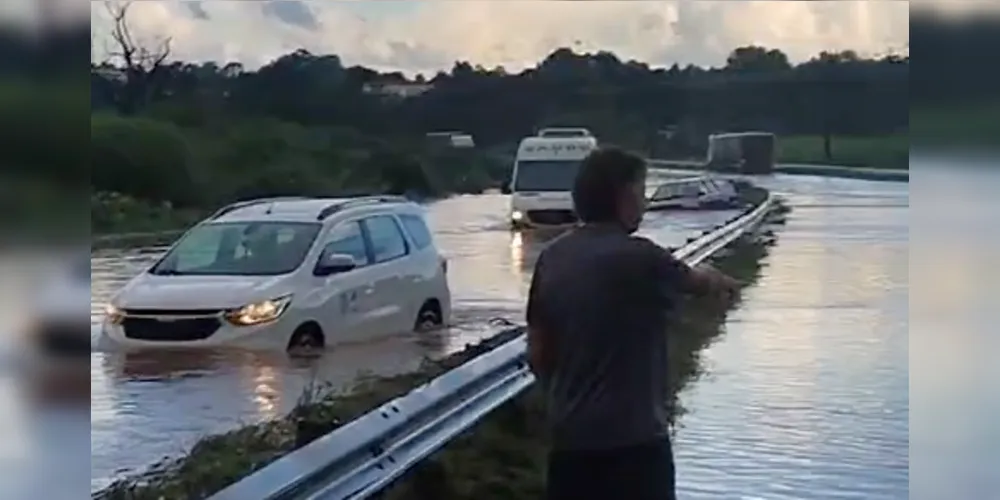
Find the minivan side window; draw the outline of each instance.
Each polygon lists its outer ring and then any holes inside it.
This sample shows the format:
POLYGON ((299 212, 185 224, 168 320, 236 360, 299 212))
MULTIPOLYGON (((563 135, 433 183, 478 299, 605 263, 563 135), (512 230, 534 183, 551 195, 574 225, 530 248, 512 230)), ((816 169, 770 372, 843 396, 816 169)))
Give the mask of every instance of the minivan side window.
POLYGON ((400 214, 399 217, 408 234, 409 234, 417 250, 421 250, 431 245, 432 241, 432 235, 423 218, 419 216, 410 214, 400 214))
POLYGON ((408 252, 407 244, 399 226, 392 216, 384 215, 363 219, 371 242, 375 263, 385 262, 405 256, 408 252))
POLYGON ((351 255, 355 260, 357 266, 362 267, 371 264, 367 251, 361 228, 358 222, 349 222, 338 226, 331 231, 328 240, 329 242, 324 249, 323 253, 328 254, 335 253, 351 255))

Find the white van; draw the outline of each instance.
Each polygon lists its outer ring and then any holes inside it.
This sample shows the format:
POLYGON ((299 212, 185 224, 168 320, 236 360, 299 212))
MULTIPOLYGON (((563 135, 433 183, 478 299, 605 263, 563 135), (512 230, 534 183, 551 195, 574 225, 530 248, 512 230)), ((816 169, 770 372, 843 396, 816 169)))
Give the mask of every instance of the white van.
POLYGON ((509 187, 511 195, 509 219, 513 228, 542 227, 559 227, 575 224, 577 220, 573 206, 571 191, 582 160, 597 147, 597 140, 591 136, 571 137, 530 137, 523 139, 518 148, 511 182, 509 187))

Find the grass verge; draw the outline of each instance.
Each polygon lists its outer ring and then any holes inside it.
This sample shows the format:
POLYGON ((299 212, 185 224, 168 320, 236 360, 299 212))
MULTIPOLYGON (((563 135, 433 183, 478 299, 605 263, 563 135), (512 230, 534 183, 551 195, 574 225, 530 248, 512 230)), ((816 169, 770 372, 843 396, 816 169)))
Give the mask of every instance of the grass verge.
MULTIPOLYGON (((299 405, 285 418, 241 428, 225 434, 207 437, 194 446, 186 456, 154 465, 145 472, 120 479, 91 496, 96 500, 151 500, 202 499, 376 406, 518 335, 519 331, 509 330, 438 362, 429 363, 413 374, 366 380, 348 395, 325 395, 321 392, 308 392, 299 405)), ((538 497, 542 490, 546 439, 542 425, 542 405, 538 394, 530 390, 492 414, 483 422, 404 476, 383 495, 387 499, 483 500, 538 497)), ((722 304, 708 300, 688 299, 675 329, 671 330, 671 397, 667 404, 673 420, 684 412, 677 397, 680 391, 701 373, 700 352, 719 336, 728 310, 739 302, 722 304)), ((761 261, 772 238, 765 235, 740 239, 712 260, 715 265, 751 287, 761 273, 761 261)))
POLYGON ((780 136, 777 140, 777 163, 817 164, 872 168, 899 169, 908 169, 910 138, 906 133, 880 136, 833 136, 831 142, 832 159, 825 158, 823 136, 780 136))

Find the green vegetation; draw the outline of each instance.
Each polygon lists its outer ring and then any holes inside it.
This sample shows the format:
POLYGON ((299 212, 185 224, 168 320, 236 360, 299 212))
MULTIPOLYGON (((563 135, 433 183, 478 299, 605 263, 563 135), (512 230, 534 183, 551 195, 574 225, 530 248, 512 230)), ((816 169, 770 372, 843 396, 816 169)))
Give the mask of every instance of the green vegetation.
MULTIPOLYGON (((404 393, 421 383, 517 336, 517 331, 508 331, 439 362, 428 363, 418 372, 399 376, 365 380, 349 395, 333 395, 311 390, 288 417, 242 428, 223 435, 207 437, 193 447, 186 457, 161 463, 140 474, 121 479, 92 496, 97 500, 144 500, 204 498, 317 437, 333 430, 379 404, 404 393)), ((390 499, 484 500, 537 497, 542 487, 545 438, 541 424, 542 410, 538 394, 530 391, 506 405, 399 481, 385 496, 390 499)), ((683 311, 676 330, 671 331, 671 373, 672 399, 667 403, 675 420, 683 411, 676 395, 701 372, 700 351, 718 337, 728 309, 734 305, 706 299, 691 299, 678 310, 683 311)), ((759 275, 770 237, 766 235, 758 239, 743 239, 733 244, 732 250, 715 259, 713 264, 751 286, 759 275)))
POLYGON ((830 142, 831 156, 826 157, 823 136, 782 136, 777 139, 777 163, 819 164, 858 167, 898 169, 907 169, 909 161, 909 137, 905 133, 880 136, 832 136, 830 142))

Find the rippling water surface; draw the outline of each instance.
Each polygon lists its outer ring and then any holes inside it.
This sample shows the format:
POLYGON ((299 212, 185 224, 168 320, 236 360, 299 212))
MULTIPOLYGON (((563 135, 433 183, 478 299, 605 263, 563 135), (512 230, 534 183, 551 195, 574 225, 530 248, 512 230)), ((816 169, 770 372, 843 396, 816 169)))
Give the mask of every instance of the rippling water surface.
POLYGON ((677 444, 680 487, 693 499, 900 499, 908 496, 908 186, 904 184, 812 178, 768 181, 775 190, 785 193, 795 208, 768 258, 759 285, 750 289, 741 308, 730 316, 724 337, 705 353, 709 376, 695 384, 682 400, 691 411, 682 421, 677 444))

